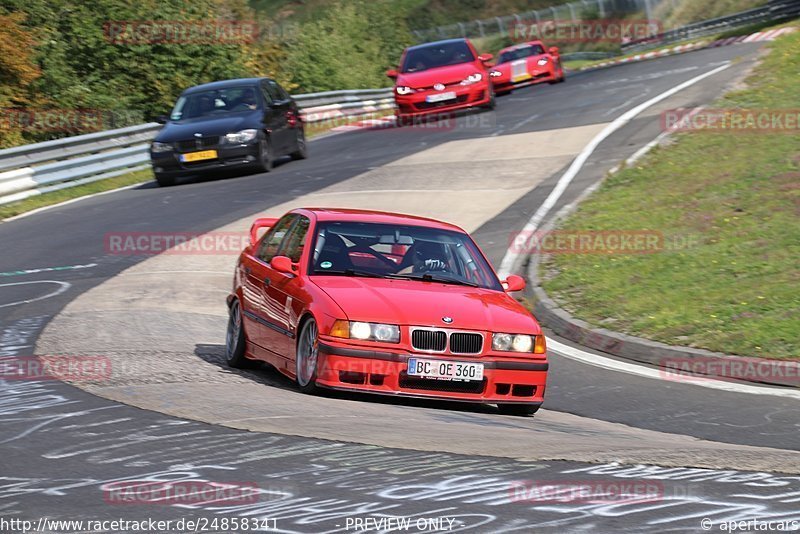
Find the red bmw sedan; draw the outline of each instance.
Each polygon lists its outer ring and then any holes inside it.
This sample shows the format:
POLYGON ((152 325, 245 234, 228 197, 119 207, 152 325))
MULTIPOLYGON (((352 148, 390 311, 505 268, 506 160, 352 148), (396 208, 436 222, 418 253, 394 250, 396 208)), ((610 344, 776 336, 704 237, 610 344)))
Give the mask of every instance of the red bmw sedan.
POLYGON ((501 282, 477 245, 466 232, 453 225, 419 217, 372 211, 309 208, 293 210, 279 219, 269 218, 256 219, 251 229, 251 244, 240 254, 228 303, 230 315, 226 339, 228 365, 243 368, 259 360, 269 363, 297 383, 301 391, 310 393, 320 388, 497 404, 502 414, 525 415, 535 413, 543 402, 548 368, 544 334, 534 317, 508 293, 524 289, 525 281, 516 274, 501 282), (269 229, 258 239, 261 228, 269 229))
POLYGON ((493 109, 495 105, 495 97, 492 82, 488 74, 486 63, 492 59, 492 54, 479 55, 470 41, 466 39, 453 39, 423 44, 407 48, 402 55, 399 70, 388 70, 386 75, 395 80, 395 100, 398 110, 398 124, 407 124, 416 118, 475 107, 493 109))

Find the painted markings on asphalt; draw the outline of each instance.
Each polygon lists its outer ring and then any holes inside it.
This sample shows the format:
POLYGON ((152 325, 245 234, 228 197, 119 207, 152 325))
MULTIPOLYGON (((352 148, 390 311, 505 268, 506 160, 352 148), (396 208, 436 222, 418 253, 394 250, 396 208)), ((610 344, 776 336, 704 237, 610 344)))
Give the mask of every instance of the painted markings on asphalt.
POLYGON ((21 304, 26 304, 54 297, 68 290, 72 286, 69 283, 60 281, 48 280, 44 280, 40 281, 32 281, 12 283, 4 284, 0 284, 0 288, 5 287, 39 284, 54 284, 59 286, 57 289, 45 295, 31 299, 22 300, 4 304, 0 304, 0 308, 15 306, 21 304))
POLYGON ((65 271, 85 269, 95 267, 99 264, 93 263, 88 264, 52 267, 38 268, 19 270, 16 271, 0 272, 0 277, 18 276, 30 274, 34 274, 46 272, 50 272, 65 271))
MULTIPOLYGON (((609 124, 590 141, 588 145, 581 151, 565 173, 558 181, 555 187, 534 214, 526 225, 518 235, 530 235, 537 230, 544 218, 555 205, 575 177, 582 169, 586 162, 602 141, 624 126, 643 111, 679 92, 703 80, 728 68, 732 64, 727 61, 724 65, 690 79, 662 93, 627 111, 609 124)), ((515 251, 509 249, 501 262, 499 273, 501 279, 505 278, 514 271, 522 255, 515 251)))
POLYGON ((587 352, 575 347, 564 344, 548 337, 546 342, 548 349, 564 357, 601 368, 654 379, 672 381, 678 384, 687 384, 736 393, 743 393, 791 398, 800 400, 800 391, 796 390, 764 387, 724 381, 703 377, 686 377, 685 381, 676 376, 668 377, 666 370, 647 367, 634 363, 625 362, 587 352))

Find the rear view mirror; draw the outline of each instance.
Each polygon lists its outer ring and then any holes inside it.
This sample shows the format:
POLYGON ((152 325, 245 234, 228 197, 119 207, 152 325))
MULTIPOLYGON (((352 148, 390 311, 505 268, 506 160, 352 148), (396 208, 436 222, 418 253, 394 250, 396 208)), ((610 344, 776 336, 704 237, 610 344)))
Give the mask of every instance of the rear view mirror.
POLYGON ((515 275, 509 275, 506 280, 502 282, 503 287, 506 292, 514 292, 523 290, 526 286, 526 282, 521 276, 515 275))
POLYGON ((482 54, 478 56, 478 59, 483 62, 488 62, 492 60, 494 56, 492 54, 486 53, 488 54, 482 54))
POLYGON ((386 76, 392 79, 396 79, 397 78, 399 74, 397 70, 391 69, 390 69, 386 71, 386 76))
POLYGON ((554 46, 549 49, 549 53, 552 55, 557 56, 559 55, 559 48, 555 46, 554 46))
POLYGON ((289 274, 294 274, 297 272, 297 268, 295 264, 293 264, 290 258, 286 256, 274 256, 271 261, 270 264, 272 268, 279 272, 289 274))
POLYGON ((163 115, 163 114, 155 117, 154 121, 159 124, 166 124, 169 120, 169 116, 167 115, 163 115))

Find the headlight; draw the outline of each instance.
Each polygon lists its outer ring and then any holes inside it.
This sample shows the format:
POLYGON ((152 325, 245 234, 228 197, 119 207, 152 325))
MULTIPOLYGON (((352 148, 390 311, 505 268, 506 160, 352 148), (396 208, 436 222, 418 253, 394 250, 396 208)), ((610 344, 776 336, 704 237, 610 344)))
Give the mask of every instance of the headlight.
POLYGON ((173 150, 172 144, 157 142, 153 142, 151 146, 151 151, 154 153, 160 153, 169 152, 173 150))
POLYGON ((468 85, 476 83, 482 80, 483 76, 483 75, 479 73, 476 73, 469 76, 461 82, 461 85, 468 85))
POLYGON ((535 336, 520 334, 494 333, 492 339, 492 349, 496 351, 511 352, 532 353, 541 354, 545 353, 545 339, 543 335, 535 336))
POLYGON ((342 320, 337 320, 334 325, 331 331, 331 336, 363 340, 376 341, 390 343, 398 343, 400 340, 400 335, 399 326, 390 324, 361 322, 350 322, 342 320))
POLYGON ((496 70, 492 70, 490 73, 490 77, 498 77, 502 76, 502 73, 500 71, 496 70))
POLYGON ((405 95, 413 93, 415 91, 411 88, 406 86, 397 86, 396 89, 397 94, 401 95, 405 95))
POLYGON ((238 132, 226 134, 225 141, 230 144, 242 144, 247 143, 255 139, 259 131, 255 129, 247 129, 238 132))
POLYGON ((542 58, 538 60, 537 63, 539 66, 543 66, 547 64, 549 60, 546 58, 542 58))

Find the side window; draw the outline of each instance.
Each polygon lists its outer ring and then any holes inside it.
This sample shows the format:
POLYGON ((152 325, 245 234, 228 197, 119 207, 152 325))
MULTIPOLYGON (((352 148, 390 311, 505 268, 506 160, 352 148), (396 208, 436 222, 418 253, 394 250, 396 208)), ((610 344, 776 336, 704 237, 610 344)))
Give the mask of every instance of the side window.
POLYGON ((291 97, 290 96, 278 83, 271 80, 267 82, 269 83, 267 84, 273 86, 278 95, 281 100, 287 100, 291 97))
POLYGON ((269 96, 272 102, 277 101, 282 99, 277 89, 277 84, 271 80, 267 80, 263 86, 265 91, 269 96))
POLYGON ((261 83, 261 90, 266 106, 270 106, 273 104, 274 100, 273 96, 268 91, 265 83, 261 83))
POLYGON ((288 256, 295 263, 299 261, 306 243, 310 222, 308 218, 300 216, 298 221, 285 240, 280 250, 280 255, 288 256))
POLYGON ((288 214, 279 220, 274 227, 267 232, 260 243, 256 256, 268 264, 277 253, 283 240, 291 226, 298 216, 294 214, 288 214))

